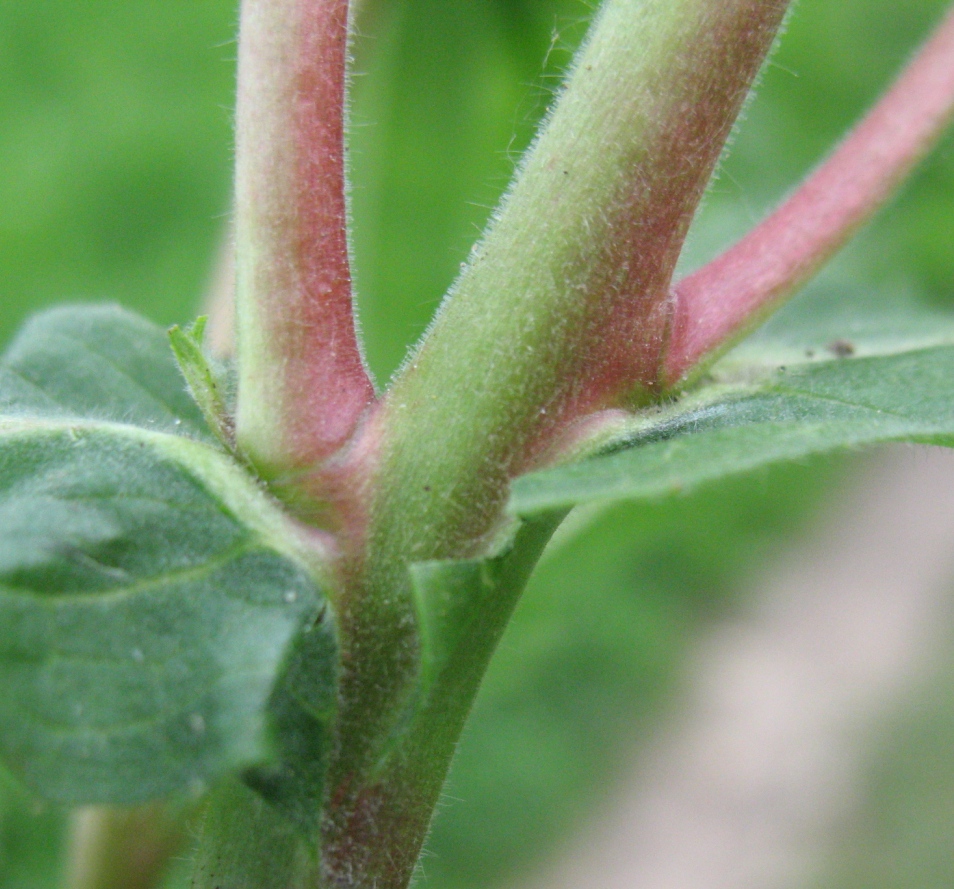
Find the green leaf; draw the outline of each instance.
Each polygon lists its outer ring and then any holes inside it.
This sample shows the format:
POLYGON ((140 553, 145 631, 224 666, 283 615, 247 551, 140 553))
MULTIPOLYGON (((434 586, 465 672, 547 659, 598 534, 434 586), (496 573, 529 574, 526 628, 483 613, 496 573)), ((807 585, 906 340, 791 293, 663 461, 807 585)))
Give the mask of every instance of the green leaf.
MULTIPOLYGON (((9 419, 0 422, 0 684, 0 750, 11 767, 44 798, 70 803, 133 803, 184 790, 197 790, 227 771, 264 761, 277 753, 273 738, 275 690, 304 626, 327 662, 334 663, 334 631, 320 591, 292 528, 246 474, 222 454, 198 442, 123 426, 102 423, 9 419)), ((327 708, 315 718, 329 718, 327 708)))
POLYGON ((169 330, 169 337, 172 350, 191 392, 202 412, 206 421, 220 442, 229 450, 234 450, 234 422, 227 405, 223 380, 203 351, 202 336, 208 319, 203 316, 185 330, 176 325, 169 330))
POLYGON ((416 687, 392 737, 393 756, 380 779, 395 792, 406 794, 401 807, 406 824, 420 818, 427 824, 441 788, 462 727, 491 658, 513 610, 550 536, 565 514, 555 513, 515 524, 511 535, 493 556, 484 559, 429 561, 409 566, 419 634, 420 664, 416 687))
POLYGON ((325 778, 332 746, 331 727, 335 715, 337 686, 335 638, 330 634, 316 631, 317 621, 298 637, 285 674, 270 703, 270 713, 275 730, 276 754, 270 763, 245 770, 242 781, 228 779, 212 793, 192 869, 192 889, 218 889, 240 885, 244 889, 270 889, 275 886, 311 885, 310 877, 320 865, 318 842, 325 799, 325 778))
POLYGON ((488 663, 515 605, 547 542, 565 514, 557 513, 519 526, 514 537, 499 554, 489 559, 416 563, 411 568, 421 645, 421 673, 418 705, 446 714, 449 708, 467 711, 488 663))
POLYGON ((231 780, 213 793, 209 803, 201 839, 195 854, 189 886, 194 889, 269 889, 315 885, 308 877, 315 873, 319 864, 319 855, 315 843, 303 836, 294 823, 283 817, 258 794, 239 781, 231 780))
POLYGON ((24 781, 46 798, 71 803, 132 803, 202 786, 240 768, 284 816, 318 811, 335 700, 337 653, 333 622, 315 576, 318 554, 240 466, 214 447, 203 414, 189 395, 164 330, 116 307, 79 306, 50 311, 31 320, 0 363, 0 577, 0 680, 8 691, 0 701, 0 751, 24 781))
POLYGON ((765 324, 737 346, 721 363, 721 373, 731 373, 732 368, 763 364, 772 367, 831 359, 833 345, 849 344, 857 357, 887 356, 934 346, 954 344, 954 312, 931 305, 911 287, 898 282, 878 287, 859 279, 859 272, 851 268, 832 271, 770 317, 765 324))
POLYGON ((19 787, 0 764, 0 889, 49 889, 59 884, 63 867, 62 854, 67 832, 64 815, 54 807, 40 804, 19 787))
POLYGON ((940 345, 883 355, 811 361, 766 372, 762 366, 726 360, 721 381, 652 416, 643 416, 601 457, 520 478, 514 483, 510 510, 524 516, 586 502, 655 497, 684 492, 704 483, 781 461, 882 442, 907 441, 954 445, 954 345, 940 345), (731 377, 754 378, 751 382, 731 382, 731 377))
POLYGON ((0 414, 37 417, 76 417, 127 423, 159 431, 167 431, 204 439, 211 438, 201 411, 190 396, 169 347, 168 337, 163 329, 119 307, 86 305, 57 308, 37 315, 26 324, 0 362, 0 414))

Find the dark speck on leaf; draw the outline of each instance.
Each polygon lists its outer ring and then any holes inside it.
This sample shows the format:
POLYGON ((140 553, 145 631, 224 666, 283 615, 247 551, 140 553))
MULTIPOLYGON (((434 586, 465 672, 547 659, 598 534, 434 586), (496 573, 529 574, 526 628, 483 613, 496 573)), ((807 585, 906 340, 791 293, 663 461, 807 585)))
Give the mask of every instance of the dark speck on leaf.
POLYGON ((855 351, 855 347, 850 341, 843 339, 838 339, 828 344, 827 349, 834 355, 839 358, 844 358, 853 355, 855 351))

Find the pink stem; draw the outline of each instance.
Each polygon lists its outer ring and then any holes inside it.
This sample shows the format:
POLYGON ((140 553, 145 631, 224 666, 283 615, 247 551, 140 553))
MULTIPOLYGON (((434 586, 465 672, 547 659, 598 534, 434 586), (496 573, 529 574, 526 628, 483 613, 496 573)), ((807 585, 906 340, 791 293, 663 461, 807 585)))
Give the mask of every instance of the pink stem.
POLYGON ((770 216, 724 254, 674 286, 671 338, 663 369, 663 383, 670 387, 686 377, 702 360, 721 350, 809 277, 874 213, 938 138, 954 115, 954 14, 952 10, 892 88, 823 165, 770 216))
POLYGON ((266 473, 314 465, 340 447, 373 397, 373 387, 364 366, 354 324, 347 232, 343 120, 348 22, 348 0, 243 0, 239 58, 236 207, 239 379, 238 435, 241 447, 266 473))

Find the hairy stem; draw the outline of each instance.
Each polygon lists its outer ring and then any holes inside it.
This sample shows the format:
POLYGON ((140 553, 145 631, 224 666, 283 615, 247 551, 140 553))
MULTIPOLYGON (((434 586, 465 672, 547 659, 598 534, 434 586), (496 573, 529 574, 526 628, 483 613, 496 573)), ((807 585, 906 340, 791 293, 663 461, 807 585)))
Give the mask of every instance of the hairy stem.
POLYGON ((788 7, 788 0, 612 0, 606 3, 574 68, 567 87, 492 226, 417 353, 411 358, 365 433, 380 455, 368 526, 338 617, 342 640, 341 753, 331 770, 331 798, 324 837, 330 886, 406 886, 454 745, 450 742, 437 754, 425 744, 407 746, 405 701, 418 665, 415 622, 406 569, 407 563, 484 554, 501 523, 508 483, 577 418, 626 399, 634 388, 655 382, 668 318, 668 286, 688 225, 737 114, 788 7), (384 775, 414 775, 414 780, 383 780, 384 775))
POLYGON ((825 163, 802 186, 768 218, 725 253, 675 286, 672 336, 664 367, 663 384, 672 387, 740 336, 767 312, 818 270, 885 201, 946 128, 954 115, 954 14, 952 10, 892 88, 825 163))
POLYGON ((362 361, 354 324, 346 223, 343 123, 348 22, 348 0, 243 0, 239 52, 237 127, 236 217, 239 396, 237 427, 240 447, 267 477, 314 465, 329 456, 342 444, 373 397, 373 388, 362 361))
POLYGON ((494 524, 510 478, 524 470, 555 436, 580 417, 626 400, 633 390, 655 383, 669 319, 670 279, 692 217, 733 124, 787 9, 788 0, 614 0, 606 4, 577 60, 566 89, 491 228, 449 296, 426 339, 389 394, 384 410, 389 424, 381 516, 401 515, 399 550, 406 559, 470 555, 494 524))

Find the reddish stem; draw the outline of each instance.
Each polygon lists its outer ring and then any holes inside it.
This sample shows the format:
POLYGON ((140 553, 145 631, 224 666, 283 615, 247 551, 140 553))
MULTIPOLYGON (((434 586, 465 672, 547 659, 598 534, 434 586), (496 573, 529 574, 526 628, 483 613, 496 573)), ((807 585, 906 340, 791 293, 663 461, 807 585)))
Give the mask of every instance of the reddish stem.
POLYGON ((342 445, 374 393, 364 366, 354 326, 347 232, 343 120, 348 21, 348 0, 243 0, 240 51, 236 202, 238 254, 238 325, 240 372, 239 437, 242 446, 266 472, 313 465, 342 445))
POLYGON ((821 167, 770 216, 724 254, 674 286, 672 332, 662 374, 664 384, 671 387, 689 374, 702 360, 719 351, 808 278, 874 213, 945 129, 954 114, 954 14, 953 10, 880 102, 821 167))

